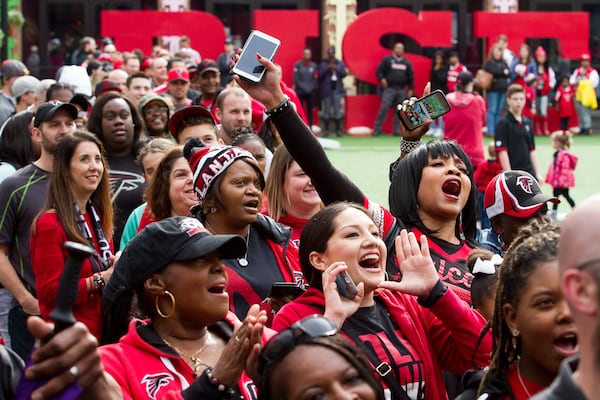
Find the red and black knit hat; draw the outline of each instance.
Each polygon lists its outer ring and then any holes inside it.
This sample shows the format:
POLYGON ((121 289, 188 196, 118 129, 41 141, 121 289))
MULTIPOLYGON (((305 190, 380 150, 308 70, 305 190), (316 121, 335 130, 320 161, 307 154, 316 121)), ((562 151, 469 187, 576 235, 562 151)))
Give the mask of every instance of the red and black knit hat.
POLYGON ((238 147, 226 146, 213 146, 211 147, 201 147, 189 157, 189 163, 193 173, 193 177, 194 189, 200 200, 204 199, 212 184, 217 177, 223 173, 236 161, 247 157, 255 162, 251 164, 258 174, 264 188, 264 177, 251 153, 238 147))

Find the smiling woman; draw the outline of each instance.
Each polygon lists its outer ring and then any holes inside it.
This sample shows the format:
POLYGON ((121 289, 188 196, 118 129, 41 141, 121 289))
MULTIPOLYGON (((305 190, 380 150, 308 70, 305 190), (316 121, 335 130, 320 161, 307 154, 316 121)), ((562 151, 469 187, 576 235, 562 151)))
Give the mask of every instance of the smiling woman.
POLYGON ((36 278, 36 285, 42 317, 47 320, 56 303, 59 281, 65 265, 67 253, 63 246, 66 241, 74 241, 92 246, 97 253, 85 260, 82 267, 79 282, 79 294, 75 302, 73 313, 76 319, 84 323, 93 335, 100 338, 101 328, 100 296, 105 283, 112 274, 112 243, 110 239, 113 227, 112 218, 113 214, 110 199, 109 179, 101 143, 90 133, 78 131, 62 138, 58 144, 54 158, 54 168, 50 182, 47 202, 40 215, 35 222, 30 244, 33 270, 36 278))

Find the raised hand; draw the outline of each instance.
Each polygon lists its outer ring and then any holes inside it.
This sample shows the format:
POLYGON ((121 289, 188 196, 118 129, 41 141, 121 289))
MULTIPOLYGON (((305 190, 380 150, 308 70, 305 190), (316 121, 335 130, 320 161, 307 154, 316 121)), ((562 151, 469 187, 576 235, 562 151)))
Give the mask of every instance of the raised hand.
POLYGON ((420 245, 413 233, 403 229, 395 241, 395 246, 397 258, 402 277, 401 282, 385 281, 380 283, 379 287, 385 288, 420 297, 425 299, 440 279, 430 256, 430 254, 426 235, 421 236, 420 245))
MULTIPOLYGON (((401 123, 401 135, 404 140, 411 141, 417 141, 421 139, 427 132, 433 120, 427 120, 423 125, 411 131, 406 130, 401 123)), ((411 105, 418 99, 415 97, 411 97, 405 100, 400 104, 398 105, 398 109, 406 109, 406 106, 411 105)), ((424 88, 422 97, 430 94, 431 90, 431 85, 429 81, 424 88)))
MULTIPOLYGON (((273 63, 269 60, 257 54, 257 58, 261 64, 265 67, 265 72, 261 81, 256 83, 245 80, 237 75, 234 75, 233 78, 239 86, 245 90, 252 97, 265 105, 268 110, 274 108, 284 100, 285 96, 280 86, 281 78, 281 67, 273 63)), ((238 49, 236 54, 234 55, 232 63, 237 62, 241 49, 238 49)))

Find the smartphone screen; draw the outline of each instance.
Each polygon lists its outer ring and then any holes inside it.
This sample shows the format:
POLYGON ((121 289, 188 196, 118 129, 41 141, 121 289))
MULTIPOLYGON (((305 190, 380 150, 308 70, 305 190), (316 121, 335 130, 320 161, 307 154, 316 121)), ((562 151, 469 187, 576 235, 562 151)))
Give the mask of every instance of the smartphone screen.
POLYGON ((262 56, 272 60, 280 44, 279 40, 263 33, 259 31, 253 31, 246 42, 238 60, 233 69, 233 72, 244 78, 248 79, 254 82, 258 82, 261 80, 264 73, 264 68, 257 59, 256 55, 258 52, 262 56))
POLYGON ((413 130, 422 125, 429 119, 435 119, 450 111, 450 106, 441 90, 437 90, 422 98, 417 100, 411 105, 407 105, 405 109, 404 107, 398 109, 398 116, 408 130, 413 130))

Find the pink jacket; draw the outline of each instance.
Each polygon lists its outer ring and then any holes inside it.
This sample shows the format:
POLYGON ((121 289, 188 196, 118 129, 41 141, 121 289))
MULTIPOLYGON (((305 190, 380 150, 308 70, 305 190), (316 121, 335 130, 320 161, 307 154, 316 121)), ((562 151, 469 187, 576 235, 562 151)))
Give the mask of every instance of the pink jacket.
POLYGON ((549 166, 546 176, 545 182, 550 184, 554 188, 569 188, 574 187, 575 183, 574 171, 578 162, 578 158, 566 150, 558 150, 549 166))

